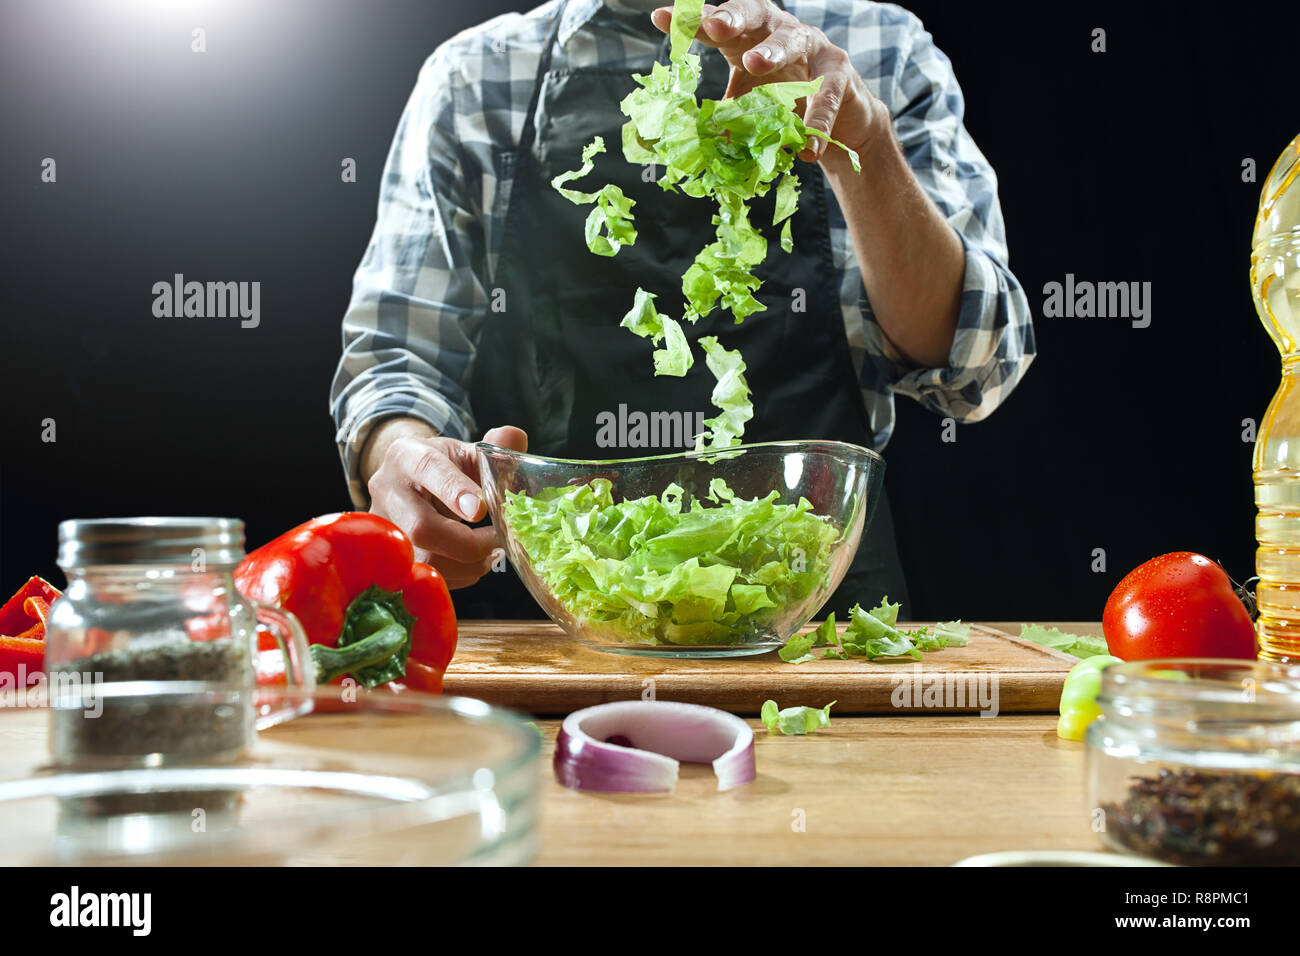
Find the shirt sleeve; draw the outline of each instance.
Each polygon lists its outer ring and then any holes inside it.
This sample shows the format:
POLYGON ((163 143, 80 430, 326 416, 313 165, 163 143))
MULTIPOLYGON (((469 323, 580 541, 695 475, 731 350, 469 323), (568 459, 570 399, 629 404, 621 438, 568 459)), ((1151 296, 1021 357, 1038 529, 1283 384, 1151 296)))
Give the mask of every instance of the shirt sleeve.
POLYGON ((960 237, 965 251, 965 266, 957 327, 947 366, 939 368, 910 367, 881 329, 867 301, 864 313, 868 370, 895 392, 910 396, 936 413, 969 423, 987 417, 1008 396, 1028 368, 1036 349, 1029 304, 1021 285, 1009 268, 1005 229, 997 193, 996 174, 963 125, 964 99, 948 59, 934 44, 930 35, 911 14, 910 44, 900 52, 888 102, 892 111, 896 136, 913 173, 960 237))
POLYGON ((373 426, 384 418, 400 415, 417 417, 447 436, 468 440, 475 428, 468 401, 469 374, 477 332, 487 307, 485 246, 480 203, 474 200, 459 135, 455 78, 444 49, 426 61, 401 118, 383 171, 376 225, 354 280, 352 296, 342 323, 343 352, 331 387, 331 411, 337 430, 336 438, 354 503, 363 507, 369 499, 360 475, 360 453, 373 426))

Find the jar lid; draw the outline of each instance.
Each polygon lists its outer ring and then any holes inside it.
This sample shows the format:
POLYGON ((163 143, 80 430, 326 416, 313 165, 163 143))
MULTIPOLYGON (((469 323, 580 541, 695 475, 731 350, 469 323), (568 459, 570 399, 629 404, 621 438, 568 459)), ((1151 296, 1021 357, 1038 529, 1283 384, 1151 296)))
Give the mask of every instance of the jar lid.
POLYGON ((240 519, 207 517, 136 517, 132 518, 76 519, 60 522, 58 564, 64 570, 102 566, 158 567, 193 566, 201 561, 204 568, 220 569, 234 567, 244 556, 244 524, 240 519))

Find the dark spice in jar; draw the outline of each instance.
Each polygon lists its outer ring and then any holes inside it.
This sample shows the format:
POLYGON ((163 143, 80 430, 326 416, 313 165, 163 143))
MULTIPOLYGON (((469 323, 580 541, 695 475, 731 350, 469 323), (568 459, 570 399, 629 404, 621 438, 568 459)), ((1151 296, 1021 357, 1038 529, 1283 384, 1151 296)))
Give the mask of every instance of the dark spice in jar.
POLYGON ((54 672, 81 674, 81 700, 75 698, 54 710, 52 746, 56 760, 64 765, 104 762, 96 758, 118 758, 107 762, 121 765, 121 759, 158 754, 167 760, 235 754, 246 746, 252 729, 251 668, 245 643, 230 639, 194 642, 181 633, 136 638, 128 648, 102 652, 57 666, 54 672), (100 692, 104 684, 126 681, 194 681, 227 685, 231 690, 190 696, 117 696, 100 692))
POLYGON ((1106 837, 1128 850, 1165 861, 1185 865, 1294 865, 1300 862, 1300 774, 1232 772, 1208 772, 1190 769, 1162 770, 1154 777, 1135 777, 1122 804, 1104 804, 1106 837))
MULTIPOLYGON (((55 761, 67 769, 118 768, 137 766, 231 759, 243 752, 251 736, 253 717, 251 670, 246 644, 230 638, 195 642, 182 631, 170 631, 136 637, 128 647, 104 652, 57 666, 53 672, 80 674, 80 692, 64 699, 52 712, 51 741, 55 761), (201 682, 226 686, 191 695, 117 695, 102 692, 105 684, 130 681, 201 682)), ((61 819, 107 818, 122 814, 192 813, 195 808, 217 813, 233 810, 241 801, 236 790, 161 790, 153 792, 113 793, 61 800, 61 819)))

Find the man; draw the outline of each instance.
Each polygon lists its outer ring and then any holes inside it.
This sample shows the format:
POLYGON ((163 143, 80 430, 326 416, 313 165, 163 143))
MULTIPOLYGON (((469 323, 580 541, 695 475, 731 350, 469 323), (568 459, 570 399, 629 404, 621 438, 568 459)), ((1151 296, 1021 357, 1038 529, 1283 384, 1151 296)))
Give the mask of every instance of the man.
MULTIPOLYGON (((649 344, 617 326, 639 286, 659 294, 658 307, 680 318, 680 278, 698 250, 712 239, 712 203, 661 190, 643 170, 617 156, 623 118, 617 105, 666 50, 671 10, 640 0, 554 0, 525 14, 500 17, 445 42, 425 64, 397 132, 385 171, 376 230, 356 276, 331 403, 353 499, 399 524, 454 588, 482 582, 457 600, 463 614, 512 616, 536 613, 512 575, 487 574, 498 555, 491 527, 469 527, 484 518, 483 496, 472 441, 486 425, 485 441, 545 455, 597 459, 668 453, 674 449, 606 448, 596 424, 617 409, 709 411, 711 378, 702 367, 682 379, 652 379, 649 344), (612 145, 582 188, 615 182, 634 200, 638 241, 611 259, 592 257, 582 239, 585 214, 549 188, 550 177, 578 166, 581 149, 595 134, 612 145)), ((844 0, 730 0, 706 7, 693 50, 701 54, 700 96, 738 95, 765 82, 822 77, 821 88, 804 103, 804 121, 857 151, 863 168, 855 173, 844 151, 815 138, 796 163, 803 185, 789 256, 773 241, 757 295, 768 308, 737 326, 719 309, 687 328, 689 338, 714 334, 746 360, 756 411, 744 440, 833 439, 883 449, 893 429, 893 393, 907 394, 941 415, 968 422, 986 417, 1010 393, 1034 355, 1033 331, 1024 292, 1009 270, 994 172, 962 126, 964 103, 950 65, 914 16, 893 5, 844 0)), ((906 597, 887 501, 881 501, 853 567, 830 607, 906 597)), ((769 223, 756 200, 751 222, 769 223)))

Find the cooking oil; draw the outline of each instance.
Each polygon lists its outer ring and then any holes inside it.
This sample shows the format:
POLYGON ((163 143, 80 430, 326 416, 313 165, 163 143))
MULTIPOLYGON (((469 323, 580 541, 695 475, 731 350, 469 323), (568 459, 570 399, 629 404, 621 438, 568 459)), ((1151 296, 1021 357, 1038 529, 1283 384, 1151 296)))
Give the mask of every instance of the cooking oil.
POLYGON ((1265 415, 1257 436, 1253 464, 1257 516, 1258 634, 1260 658, 1300 663, 1300 135, 1283 151, 1264 185, 1254 230, 1251 263, 1252 292, 1258 314, 1282 356, 1282 382, 1265 415))

